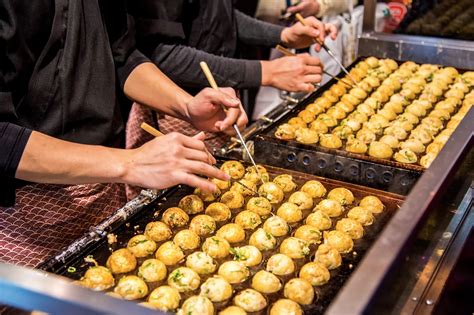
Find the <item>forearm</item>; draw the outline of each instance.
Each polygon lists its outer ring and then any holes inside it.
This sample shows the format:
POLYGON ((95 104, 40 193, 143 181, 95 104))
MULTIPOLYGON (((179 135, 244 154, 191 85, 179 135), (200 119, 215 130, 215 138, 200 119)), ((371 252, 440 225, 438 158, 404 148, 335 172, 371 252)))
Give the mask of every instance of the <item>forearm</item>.
POLYGON ((357 1, 353 0, 343 0, 339 1, 323 0, 315 0, 318 2, 319 6, 319 11, 317 15, 315 15, 319 18, 320 18, 324 16, 328 16, 337 15, 342 13, 349 12, 351 7, 355 4, 357 4, 357 1))
POLYGON ((274 46, 281 42, 281 33, 284 28, 280 26, 269 23, 263 22, 251 17, 244 14, 237 10, 234 9, 237 26, 239 40, 247 44, 254 45, 270 46, 274 46))
POLYGON ((122 182, 126 172, 127 151, 99 146, 78 144, 57 139, 38 132, 32 132, 21 157, 15 176, 18 179, 34 182, 58 184, 76 184, 97 183, 122 182))
POLYGON ((162 72, 151 62, 147 62, 139 65, 132 71, 126 80, 124 86, 124 93, 132 100, 161 112, 188 121, 189 117, 187 110, 187 105, 193 97, 178 86, 162 72))
POLYGON ((237 89, 257 87, 261 85, 261 67, 259 61, 237 59, 218 56, 186 46, 176 45, 160 44, 156 49, 151 59, 170 79, 180 86, 201 89, 210 85, 201 70, 199 64, 202 61, 206 62, 209 66, 217 82, 218 86, 232 87, 237 89))

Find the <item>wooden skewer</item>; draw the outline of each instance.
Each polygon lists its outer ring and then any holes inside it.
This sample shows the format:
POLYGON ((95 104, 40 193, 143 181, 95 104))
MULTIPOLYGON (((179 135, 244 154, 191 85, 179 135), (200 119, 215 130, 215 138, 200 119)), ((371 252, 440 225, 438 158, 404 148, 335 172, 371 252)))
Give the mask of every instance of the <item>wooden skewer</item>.
MULTIPOLYGON (((297 55, 286 48, 278 44, 276 47, 277 50, 281 52, 285 55, 288 56, 295 56, 297 55)), ((322 70, 323 73, 340 82, 346 85, 350 88, 353 87, 353 86, 337 77, 324 70, 322 70)))
POLYGON ((141 124, 141 128, 146 131, 152 135, 156 137, 160 137, 165 135, 164 134, 150 125, 144 122, 141 124))

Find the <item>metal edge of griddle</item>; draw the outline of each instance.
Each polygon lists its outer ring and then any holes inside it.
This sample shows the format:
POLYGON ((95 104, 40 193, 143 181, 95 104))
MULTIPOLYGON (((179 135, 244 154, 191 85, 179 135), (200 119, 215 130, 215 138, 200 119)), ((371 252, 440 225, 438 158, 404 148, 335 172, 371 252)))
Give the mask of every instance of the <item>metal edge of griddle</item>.
POLYGON ((378 295, 382 286, 396 268, 407 250, 426 220, 431 209, 442 196, 443 192, 449 184, 453 174, 457 171, 463 159, 473 147, 474 141, 474 108, 471 109, 450 138, 443 149, 427 171, 423 175, 412 190, 402 206, 382 232, 377 240, 366 254, 355 273, 351 276, 328 309, 326 313, 331 315, 342 314, 363 314, 369 312, 378 295))
POLYGON ((72 284, 71 280, 39 270, 2 263, 0 261, 0 304, 7 305, 29 311, 37 310, 51 314, 85 315, 108 314, 121 314, 125 315, 132 314, 148 315, 157 314, 170 314, 159 311, 148 309, 125 300, 118 299, 72 284))
POLYGON ((159 197, 165 195, 169 190, 156 191, 154 190, 142 190, 138 196, 128 202, 121 208, 116 211, 110 216, 97 225, 89 228, 89 230, 86 234, 69 245, 58 254, 50 258, 38 266, 38 269, 49 271, 53 269, 56 264, 65 264, 73 256, 90 246, 98 240, 105 237, 112 227, 126 221, 135 215, 146 206, 151 203, 159 197))

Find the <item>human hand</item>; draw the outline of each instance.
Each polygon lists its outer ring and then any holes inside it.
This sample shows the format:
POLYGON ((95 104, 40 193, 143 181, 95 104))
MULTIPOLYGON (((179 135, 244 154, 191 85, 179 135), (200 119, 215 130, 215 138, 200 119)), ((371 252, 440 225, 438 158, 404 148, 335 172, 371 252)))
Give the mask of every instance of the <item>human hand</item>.
POLYGON ((210 88, 206 88, 196 95, 191 101, 187 103, 187 115, 189 120, 197 129, 205 131, 220 132, 230 135, 234 135, 235 131, 232 126, 236 122, 240 130, 247 125, 248 119, 240 101, 232 88, 221 88, 217 91, 210 88), (223 106, 227 110, 223 111, 223 106))
POLYGON ((319 3, 315 0, 301 0, 298 4, 290 7, 288 7, 287 12, 292 13, 300 13, 303 17, 314 16, 318 14, 320 9, 319 3))
POLYGON ((217 162, 208 152, 203 141, 206 135, 202 132, 193 137, 188 137, 178 133, 172 133, 156 138, 137 149, 131 150, 125 150, 124 174, 122 182, 147 188, 158 189, 163 189, 179 184, 184 184, 202 189, 206 191, 216 191, 215 184, 197 175, 224 180, 229 180, 229 176, 212 165, 217 162))
MULTIPOLYGON (((310 16, 310 17, 305 18, 305 25, 300 23, 296 23, 291 26, 284 29, 281 34, 281 40, 287 47, 294 48, 302 48, 307 47, 314 43, 314 38, 320 39, 318 41, 324 42, 326 35, 329 35, 334 41, 337 36, 337 29, 334 25, 330 24, 325 24, 318 20, 314 17, 310 16)), ((315 48, 318 52, 320 48, 318 43, 315 48)))
POLYGON ((319 58, 310 56, 308 53, 292 56, 284 57, 268 61, 261 61, 262 67, 262 85, 269 85, 284 90, 292 92, 298 92, 302 91, 306 92, 310 92, 314 90, 314 85, 311 83, 316 83, 321 82, 322 76, 322 65, 319 58))

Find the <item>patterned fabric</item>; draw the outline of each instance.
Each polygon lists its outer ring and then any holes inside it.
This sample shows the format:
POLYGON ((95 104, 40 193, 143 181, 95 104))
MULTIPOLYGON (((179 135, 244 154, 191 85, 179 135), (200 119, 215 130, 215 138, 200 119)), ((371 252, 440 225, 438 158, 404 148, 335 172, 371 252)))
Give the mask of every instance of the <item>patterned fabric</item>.
POLYGON ((0 261, 25 266, 36 267, 49 257, 56 254, 63 248, 86 233, 90 227, 99 223, 125 204, 126 200, 123 185, 113 184, 101 184, 66 186, 61 185, 31 184, 18 189, 15 207, 5 208, 0 207, 0 261))

